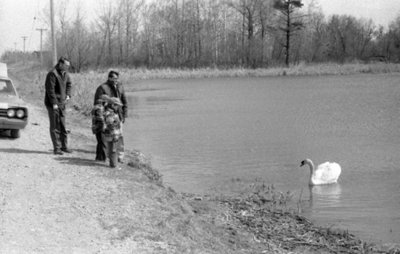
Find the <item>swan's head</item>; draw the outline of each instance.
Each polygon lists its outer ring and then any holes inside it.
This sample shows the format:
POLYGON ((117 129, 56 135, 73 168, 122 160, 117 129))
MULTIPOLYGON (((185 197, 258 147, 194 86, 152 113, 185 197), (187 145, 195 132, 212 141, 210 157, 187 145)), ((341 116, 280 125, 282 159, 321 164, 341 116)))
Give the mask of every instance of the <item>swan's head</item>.
POLYGON ((308 165, 312 164, 311 160, 310 159, 306 159, 302 161, 301 162, 300 167, 305 166, 303 165, 308 165))

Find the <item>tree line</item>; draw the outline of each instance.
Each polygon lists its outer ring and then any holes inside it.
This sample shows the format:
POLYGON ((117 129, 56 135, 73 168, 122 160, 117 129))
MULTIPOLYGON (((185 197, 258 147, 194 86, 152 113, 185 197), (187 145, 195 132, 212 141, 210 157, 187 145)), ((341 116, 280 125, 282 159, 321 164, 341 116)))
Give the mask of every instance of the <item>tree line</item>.
MULTIPOLYGON (((170 0, 156 1, 134 0, 100 1, 96 8, 97 16, 89 21, 80 7, 73 11, 73 17, 66 15, 68 8, 64 5, 58 6, 56 39, 58 54, 68 56, 78 72, 82 69, 115 65, 133 67, 160 68, 168 67, 181 68, 215 67, 226 68, 238 67, 253 68, 261 68, 294 64, 302 62, 312 63, 325 62, 379 61, 396 62, 400 61, 400 16, 390 23, 388 28, 375 25, 372 20, 356 18, 348 15, 334 15, 326 18, 317 1, 313 0, 306 6, 299 0, 170 0)), ((2 58, 10 58, 13 52, 6 52, 2 58)), ((45 48, 51 49, 50 40, 45 44, 45 48)))

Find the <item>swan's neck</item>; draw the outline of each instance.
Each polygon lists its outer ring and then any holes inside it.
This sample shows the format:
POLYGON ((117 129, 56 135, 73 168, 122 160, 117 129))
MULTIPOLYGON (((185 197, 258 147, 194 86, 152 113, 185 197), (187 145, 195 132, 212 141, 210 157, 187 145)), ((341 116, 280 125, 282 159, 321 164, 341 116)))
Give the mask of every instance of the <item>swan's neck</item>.
POLYGON ((312 183, 312 176, 314 172, 315 167, 314 166, 313 162, 311 161, 306 161, 306 164, 309 165, 310 171, 310 183, 312 183))

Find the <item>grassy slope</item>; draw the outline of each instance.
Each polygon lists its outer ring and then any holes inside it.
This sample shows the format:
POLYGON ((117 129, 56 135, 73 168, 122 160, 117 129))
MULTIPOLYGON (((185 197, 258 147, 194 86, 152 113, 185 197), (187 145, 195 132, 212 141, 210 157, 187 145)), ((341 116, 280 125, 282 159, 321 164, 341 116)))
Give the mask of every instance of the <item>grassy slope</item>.
MULTIPOLYGON (((113 222, 112 227, 118 229, 114 239, 122 242, 132 238, 140 244, 142 253, 150 253, 154 251, 161 253, 287 253, 291 252, 300 253, 335 253, 339 252, 350 253, 400 253, 395 247, 389 245, 385 248, 366 243, 345 231, 339 230, 331 230, 315 226, 293 210, 286 207, 287 197, 272 188, 260 184, 240 197, 208 197, 196 198, 192 196, 183 196, 168 188, 163 187, 160 175, 151 166, 140 153, 131 152, 129 156, 130 160, 128 169, 123 177, 124 182, 117 191, 127 194, 127 198, 136 198, 136 204, 140 204, 141 209, 135 215, 135 219, 126 220, 130 216, 120 216, 109 220, 113 222)), ((18 81, 20 93, 24 98, 32 103, 42 105, 43 99, 45 72, 31 66, 15 66, 11 72, 14 79, 18 81)), ((76 84, 75 96, 89 101, 88 108, 92 100, 93 88, 103 81, 107 72, 97 73, 92 72, 73 76, 76 84)), ((70 115, 78 125, 89 120, 78 113, 70 115)), ((84 111, 89 110, 75 99, 73 107, 84 111)), ((186 74, 169 70, 175 78, 186 74)), ((287 75, 292 75, 289 70, 285 70, 287 75)), ((85 142, 90 142, 89 137, 85 137, 85 142)), ((148 76, 157 75, 156 71, 148 76)), ((131 78, 136 75, 126 74, 131 78)), ((122 71, 128 74, 128 69, 122 71)), ((283 73, 282 70, 273 73, 283 73)))

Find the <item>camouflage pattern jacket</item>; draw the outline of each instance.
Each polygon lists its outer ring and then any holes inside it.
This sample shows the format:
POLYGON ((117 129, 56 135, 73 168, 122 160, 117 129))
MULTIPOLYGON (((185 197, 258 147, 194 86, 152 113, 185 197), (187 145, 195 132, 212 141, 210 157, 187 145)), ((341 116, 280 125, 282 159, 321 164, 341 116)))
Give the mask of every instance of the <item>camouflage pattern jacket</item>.
POLYGON ((107 108, 104 114, 105 124, 105 129, 104 133, 105 141, 110 142, 117 142, 121 136, 121 122, 118 113, 114 112, 111 108, 107 108))
POLYGON ((91 112, 92 118, 92 133, 95 134, 101 132, 103 132, 105 128, 105 117, 104 119, 105 110, 104 106, 101 104, 95 104, 91 112))

